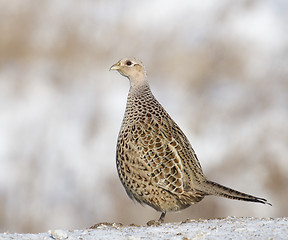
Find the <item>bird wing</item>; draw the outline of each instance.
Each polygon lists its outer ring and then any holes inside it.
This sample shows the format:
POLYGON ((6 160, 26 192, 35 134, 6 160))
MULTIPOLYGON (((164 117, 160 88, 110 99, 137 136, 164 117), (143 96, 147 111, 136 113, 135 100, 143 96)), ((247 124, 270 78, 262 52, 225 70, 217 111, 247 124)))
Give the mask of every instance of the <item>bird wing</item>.
POLYGON ((185 178, 183 174, 183 165, 179 153, 180 145, 172 135, 167 121, 159 123, 154 117, 147 117, 144 119, 139 121, 135 121, 131 129, 130 143, 131 147, 130 148, 134 150, 135 157, 133 161, 129 161, 132 168, 141 175, 146 178, 150 179, 152 183, 172 193, 181 194, 184 192, 185 184, 185 178))
POLYGON ((129 179, 136 179, 136 182, 141 182, 155 185, 172 193, 180 196, 187 192, 195 192, 195 188, 193 182, 197 181, 197 175, 203 175, 199 161, 187 138, 174 121, 168 116, 156 116, 152 114, 148 114, 126 125, 126 129, 122 129, 122 142, 119 143, 118 155, 124 158, 120 167, 127 169, 121 172, 126 175, 130 174, 129 179), (125 154, 121 153, 122 150, 125 154))

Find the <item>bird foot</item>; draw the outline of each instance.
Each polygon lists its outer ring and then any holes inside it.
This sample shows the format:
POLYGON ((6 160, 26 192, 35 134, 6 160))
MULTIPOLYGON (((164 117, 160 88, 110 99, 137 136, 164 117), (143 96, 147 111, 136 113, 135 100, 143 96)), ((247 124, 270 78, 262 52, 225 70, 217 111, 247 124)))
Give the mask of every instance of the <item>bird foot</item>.
POLYGON ((147 222, 147 226, 158 226, 162 223, 164 222, 164 217, 165 219, 166 212, 162 212, 160 217, 159 220, 151 220, 147 222))
POLYGON ((151 220, 147 222, 146 225, 149 226, 159 226, 162 222, 158 220, 151 220))

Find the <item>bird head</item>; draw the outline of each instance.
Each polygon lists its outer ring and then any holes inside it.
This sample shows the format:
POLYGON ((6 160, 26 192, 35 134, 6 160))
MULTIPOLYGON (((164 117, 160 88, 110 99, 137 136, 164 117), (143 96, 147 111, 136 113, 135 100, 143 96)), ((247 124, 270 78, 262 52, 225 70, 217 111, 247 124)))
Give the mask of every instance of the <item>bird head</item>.
POLYGON ((130 79, 131 80, 136 79, 140 77, 144 77, 144 79, 146 75, 144 66, 143 66, 142 62, 134 58, 124 58, 120 60, 115 64, 110 67, 110 70, 116 70, 122 75, 130 79))

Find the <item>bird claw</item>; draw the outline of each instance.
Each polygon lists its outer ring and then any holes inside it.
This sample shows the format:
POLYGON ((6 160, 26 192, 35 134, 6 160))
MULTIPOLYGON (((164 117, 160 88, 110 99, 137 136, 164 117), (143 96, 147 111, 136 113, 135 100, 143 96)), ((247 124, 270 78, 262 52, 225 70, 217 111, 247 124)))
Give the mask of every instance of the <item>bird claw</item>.
POLYGON ((149 226, 159 226, 162 222, 158 220, 151 220, 147 222, 146 225, 149 226))

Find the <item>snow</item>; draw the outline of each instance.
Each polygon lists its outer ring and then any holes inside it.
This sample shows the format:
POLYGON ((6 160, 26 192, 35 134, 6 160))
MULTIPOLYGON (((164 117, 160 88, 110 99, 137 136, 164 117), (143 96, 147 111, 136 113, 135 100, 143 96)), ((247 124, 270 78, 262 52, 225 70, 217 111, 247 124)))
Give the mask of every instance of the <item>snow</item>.
POLYGON ((12 234, 8 233, 0 234, 0 239, 32 239, 42 239, 46 240, 53 239, 61 240, 65 239, 69 240, 76 239, 90 240, 91 239, 121 239, 126 240, 155 239, 159 240, 164 239, 179 239, 183 240, 194 239, 262 239, 287 239, 288 233, 288 218, 266 218, 262 219, 258 218, 244 218, 228 217, 223 219, 197 220, 188 220, 176 223, 165 223, 158 226, 123 226, 122 224, 112 223, 100 223, 96 225, 94 229, 75 230, 71 231, 57 230, 49 230, 48 232, 36 234, 12 234))

